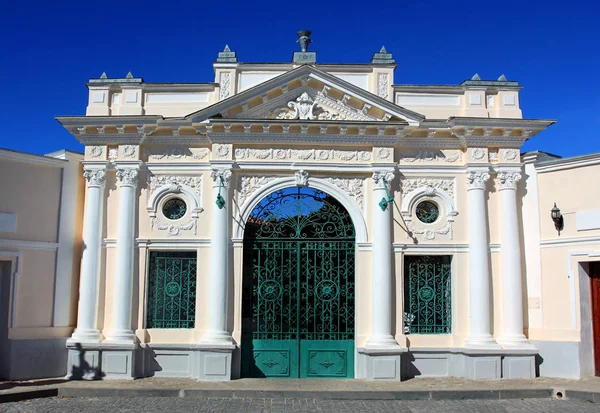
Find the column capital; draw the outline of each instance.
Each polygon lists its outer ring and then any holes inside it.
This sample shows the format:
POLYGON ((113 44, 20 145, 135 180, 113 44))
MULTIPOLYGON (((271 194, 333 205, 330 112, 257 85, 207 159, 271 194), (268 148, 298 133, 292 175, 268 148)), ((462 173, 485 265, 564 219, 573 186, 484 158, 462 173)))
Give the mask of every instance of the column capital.
POLYGON ((100 169, 94 168, 96 169, 84 169, 83 175, 87 182, 88 188, 93 187, 101 187, 104 185, 106 176, 106 169, 100 169))
POLYGON ((467 180, 467 184, 468 190, 476 189, 480 189, 484 190, 487 182, 490 177, 489 172, 478 170, 480 171, 468 171, 467 180))
POLYGON ((521 174, 517 172, 501 171, 497 173, 496 181, 499 190, 503 190, 507 189, 516 190, 518 181, 522 178, 521 174))
POLYGON ((213 169, 210 175, 213 181, 213 186, 218 186, 222 183, 223 187, 228 188, 230 184, 232 173, 231 169, 227 168, 220 168, 218 169, 213 169))
POLYGON ((121 187, 137 187, 139 172, 138 168, 133 168, 129 167, 127 168, 118 168, 116 174, 119 181, 121 187))
POLYGON ((391 191, 391 181, 394 179, 395 175, 392 171, 374 171, 372 177, 374 185, 374 189, 382 189, 386 188, 391 191))

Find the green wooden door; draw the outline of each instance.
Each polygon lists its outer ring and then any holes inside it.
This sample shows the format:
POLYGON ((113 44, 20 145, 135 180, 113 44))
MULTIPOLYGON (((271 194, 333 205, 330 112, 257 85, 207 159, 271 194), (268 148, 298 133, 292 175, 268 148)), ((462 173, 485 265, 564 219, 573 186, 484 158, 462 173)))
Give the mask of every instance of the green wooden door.
POLYGON ((244 248, 243 320, 242 337, 242 375, 246 377, 285 377, 289 378, 354 377, 354 228, 347 212, 336 200, 323 192, 307 188, 288 188, 269 195, 253 210, 246 225, 244 248))

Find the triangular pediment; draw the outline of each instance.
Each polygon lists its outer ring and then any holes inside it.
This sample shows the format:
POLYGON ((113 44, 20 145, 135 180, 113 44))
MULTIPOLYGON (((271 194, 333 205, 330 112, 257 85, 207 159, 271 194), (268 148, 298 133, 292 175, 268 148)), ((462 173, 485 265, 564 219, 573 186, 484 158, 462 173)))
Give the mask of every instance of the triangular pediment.
POLYGON ((269 119, 296 119, 302 121, 320 120, 331 121, 343 121, 384 122, 388 121, 401 122, 416 126, 424 119, 423 115, 403 108, 333 75, 324 72, 313 66, 306 65, 290 71, 206 108, 185 117, 194 123, 201 122, 211 118, 242 119, 264 120, 269 119))

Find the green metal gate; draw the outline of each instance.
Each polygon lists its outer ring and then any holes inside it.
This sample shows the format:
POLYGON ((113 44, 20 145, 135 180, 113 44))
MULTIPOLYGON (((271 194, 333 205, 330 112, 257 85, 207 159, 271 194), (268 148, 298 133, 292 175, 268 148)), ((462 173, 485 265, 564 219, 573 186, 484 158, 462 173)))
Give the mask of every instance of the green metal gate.
POLYGON ((243 321, 242 334, 242 375, 246 377, 273 377, 304 378, 333 377, 348 378, 354 375, 354 301, 355 243, 354 226, 345 208, 332 197, 318 190, 300 187, 279 190, 266 197, 253 210, 246 224, 244 243, 243 321))

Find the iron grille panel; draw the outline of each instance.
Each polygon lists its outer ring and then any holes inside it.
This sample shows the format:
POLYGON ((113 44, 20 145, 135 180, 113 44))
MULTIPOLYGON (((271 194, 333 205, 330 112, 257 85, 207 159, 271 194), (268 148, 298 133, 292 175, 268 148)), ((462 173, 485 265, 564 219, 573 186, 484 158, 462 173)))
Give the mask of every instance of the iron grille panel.
POLYGON ((404 334, 451 334, 451 256, 405 256, 404 261, 405 265, 404 280, 404 334))
POLYGON ((195 320, 197 261, 195 252, 174 252, 150 251, 146 328, 194 328, 195 320))

